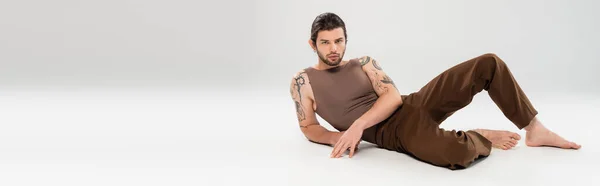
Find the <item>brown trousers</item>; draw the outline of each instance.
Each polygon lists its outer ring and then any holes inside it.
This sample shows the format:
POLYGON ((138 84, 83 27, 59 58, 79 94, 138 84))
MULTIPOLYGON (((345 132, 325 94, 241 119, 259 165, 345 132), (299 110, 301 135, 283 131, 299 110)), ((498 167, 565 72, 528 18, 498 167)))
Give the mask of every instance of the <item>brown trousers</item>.
POLYGON ((436 77, 417 92, 402 96, 405 103, 380 125, 377 134, 377 145, 386 149, 404 153, 431 164, 448 168, 453 170, 466 168, 474 161, 480 157, 490 156, 491 148, 491 142, 478 133, 471 131, 446 130, 439 127, 440 123, 458 110, 468 105, 477 93, 486 90, 491 98, 507 118, 520 129, 524 128, 538 114, 514 78, 506 64, 497 56, 493 54, 485 54, 459 64, 447 70, 436 77))

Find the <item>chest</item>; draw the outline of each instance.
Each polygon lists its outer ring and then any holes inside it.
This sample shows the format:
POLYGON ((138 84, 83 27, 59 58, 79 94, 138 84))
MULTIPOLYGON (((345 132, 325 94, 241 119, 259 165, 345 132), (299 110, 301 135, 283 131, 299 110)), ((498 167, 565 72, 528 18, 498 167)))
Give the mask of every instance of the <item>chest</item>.
POLYGON ((326 103, 332 105, 342 105, 346 103, 352 102, 365 96, 373 93, 373 87, 369 78, 361 68, 356 68, 352 69, 349 69, 342 74, 333 74, 321 77, 318 81, 312 82, 315 99, 319 100, 318 102, 326 103))

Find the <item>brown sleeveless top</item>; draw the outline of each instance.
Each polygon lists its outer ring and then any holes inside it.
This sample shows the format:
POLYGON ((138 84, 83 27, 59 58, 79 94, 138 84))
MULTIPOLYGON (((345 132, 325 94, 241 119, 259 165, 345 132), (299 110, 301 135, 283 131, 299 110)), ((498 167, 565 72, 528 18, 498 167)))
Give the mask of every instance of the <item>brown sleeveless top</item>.
MULTIPOLYGON (((304 69, 310 81, 310 85, 312 89, 317 108, 315 112, 335 128, 340 131, 346 131, 353 123, 357 119, 369 110, 379 97, 374 90, 367 74, 363 71, 358 59, 351 59, 348 63, 332 68, 324 70, 318 70, 311 67, 304 69)), ((375 143, 375 137, 377 124, 363 131, 362 139, 371 143, 375 143)))

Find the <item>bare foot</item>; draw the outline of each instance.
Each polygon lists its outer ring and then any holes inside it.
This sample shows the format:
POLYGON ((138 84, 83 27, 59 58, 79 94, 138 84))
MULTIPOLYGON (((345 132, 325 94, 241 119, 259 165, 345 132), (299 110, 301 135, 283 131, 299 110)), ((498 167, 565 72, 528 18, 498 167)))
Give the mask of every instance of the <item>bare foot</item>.
POLYGON ((537 119, 533 119, 530 125, 525 128, 527 130, 526 137, 526 145, 531 147, 535 147, 546 146, 555 147, 567 149, 578 149, 582 146, 572 142, 566 140, 555 133, 545 128, 537 119))
POLYGON ((511 149, 512 147, 516 146, 518 142, 521 138, 519 134, 507 131, 492 130, 486 129, 476 129, 472 131, 474 131, 482 135, 487 139, 491 141, 494 148, 497 148, 505 150, 511 149))

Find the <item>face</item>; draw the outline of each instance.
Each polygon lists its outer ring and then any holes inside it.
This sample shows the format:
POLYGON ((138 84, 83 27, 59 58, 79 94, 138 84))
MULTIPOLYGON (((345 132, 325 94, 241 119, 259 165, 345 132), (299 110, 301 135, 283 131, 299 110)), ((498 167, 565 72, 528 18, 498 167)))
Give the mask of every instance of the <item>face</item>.
POLYGON ((317 51, 318 56, 322 62, 330 66, 337 66, 342 60, 345 52, 346 42, 344 36, 344 32, 342 28, 337 28, 330 31, 324 30, 319 32, 316 41, 315 45, 309 40, 311 47, 317 51))

